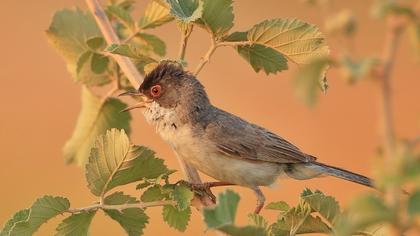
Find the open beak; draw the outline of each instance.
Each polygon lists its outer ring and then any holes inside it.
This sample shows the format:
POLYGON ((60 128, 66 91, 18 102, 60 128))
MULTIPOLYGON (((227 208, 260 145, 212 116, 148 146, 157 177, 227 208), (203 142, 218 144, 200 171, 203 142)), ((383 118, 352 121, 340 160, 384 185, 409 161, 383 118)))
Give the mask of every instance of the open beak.
POLYGON ((143 101, 141 101, 131 106, 129 106, 120 112, 125 112, 138 108, 145 108, 147 103, 149 103, 153 102, 153 100, 146 97, 144 94, 137 91, 127 91, 129 92, 125 92, 117 96, 137 96, 141 97, 143 101))

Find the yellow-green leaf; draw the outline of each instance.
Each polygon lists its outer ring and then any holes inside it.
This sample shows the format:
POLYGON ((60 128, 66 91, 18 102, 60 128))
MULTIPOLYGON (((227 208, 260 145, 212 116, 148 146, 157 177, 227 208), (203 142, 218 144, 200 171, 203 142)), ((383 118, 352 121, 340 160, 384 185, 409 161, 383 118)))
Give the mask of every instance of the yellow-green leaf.
POLYGON ((202 16, 203 10, 203 2, 200 0, 166 0, 170 7, 170 13, 180 21, 187 23, 193 22, 200 18, 202 16))
POLYGON ((204 0, 204 7, 201 19, 206 26, 211 30, 214 35, 218 38, 222 37, 227 34, 229 30, 234 26, 234 22, 233 5, 232 7, 233 1, 231 0, 204 0))
POLYGON ((81 68, 78 64, 79 60, 83 54, 90 49, 86 42, 89 39, 102 36, 93 18, 90 13, 85 13, 78 9, 73 10, 65 9, 55 13, 50 26, 46 33, 48 40, 57 50, 59 54, 63 57, 67 65, 67 69, 71 74, 75 81, 91 86, 92 85, 100 85, 110 82, 109 78, 103 75, 99 75, 90 70, 90 67, 85 67, 81 68))
POLYGON ((161 159, 156 158, 153 151, 145 147, 138 146, 131 144, 128 137, 123 130, 111 129, 106 132, 106 134, 98 137, 91 151, 88 164, 86 166, 86 176, 89 188, 94 195, 98 196, 102 196, 111 189, 118 186, 127 184, 144 179, 153 179, 169 171, 161 159))
POLYGON ((181 232, 185 231, 189 221, 191 214, 191 208, 189 207, 183 210, 179 210, 179 209, 171 205, 167 205, 163 207, 163 211, 162 213, 164 221, 171 227, 176 229, 181 232))
POLYGON ((142 16, 138 24, 140 28, 145 29, 154 28, 161 25, 171 21, 173 20, 173 16, 170 13, 169 7, 165 7, 162 2, 162 4, 155 1, 151 1, 147 6, 145 11, 144 16, 142 16))
POLYGON ((88 212, 83 212, 75 214, 72 215, 64 219, 58 226, 56 230, 57 231, 55 235, 58 236, 88 236, 89 231, 89 227, 93 218, 95 215, 96 211, 92 211, 88 212))
POLYGON ((120 111, 127 107, 126 105, 117 99, 113 98, 109 98, 105 100, 92 94, 85 86, 82 90, 82 106, 75 129, 74 130, 71 138, 66 143, 64 147, 64 154, 65 158, 68 163, 75 163, 81 166, 84 166, 88 159, 91 147, 92 147, 98 135, 102 135, 109 129, 114 128, 123 129, 130 133, 130 123, 131 117, 129 113, 121 113, 120 111))

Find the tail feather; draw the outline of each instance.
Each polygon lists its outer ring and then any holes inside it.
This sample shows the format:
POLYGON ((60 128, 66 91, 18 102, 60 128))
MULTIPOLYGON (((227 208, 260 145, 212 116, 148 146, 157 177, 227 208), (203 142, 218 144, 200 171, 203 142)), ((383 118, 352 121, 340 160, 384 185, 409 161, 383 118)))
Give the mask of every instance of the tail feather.
POLYGON ((339 178, 373 188, 373 183, 371 179, 362 175, 349 171, 336 167, 317 162, 309 162, 311 163, 290 164, 285 171, 287 175, 293 178, 298 179, 307 179, 325 175, 333 176, 339 178))

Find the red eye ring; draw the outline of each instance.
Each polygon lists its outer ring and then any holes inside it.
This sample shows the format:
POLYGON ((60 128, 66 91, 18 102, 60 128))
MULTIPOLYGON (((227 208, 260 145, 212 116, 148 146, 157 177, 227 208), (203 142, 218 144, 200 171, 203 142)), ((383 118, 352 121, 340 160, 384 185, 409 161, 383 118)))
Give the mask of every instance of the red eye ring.
POLYGON ((153 98, 154 96, 155 98, 160 96, 161 92, 161 86, 159 85, 155 85, 150 88, 150 92, 153 98))

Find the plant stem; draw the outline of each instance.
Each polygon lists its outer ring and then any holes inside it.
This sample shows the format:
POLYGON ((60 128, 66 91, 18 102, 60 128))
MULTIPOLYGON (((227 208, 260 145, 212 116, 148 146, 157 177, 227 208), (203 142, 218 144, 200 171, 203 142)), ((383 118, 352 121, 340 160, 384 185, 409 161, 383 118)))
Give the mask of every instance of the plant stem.
POLYGON ((67 210, 68 213, 72 213, 73 214, 77 213, 84 212, 92 211, 100 209, 109 210, 116 210, 120 211, 131 208, 139 208, 144 209, 144 208, 160 206, 171 205, 175 205, 176 203, 175 201, 169 200, 163 200, 165 201, 144 202, 133 203, 129 203, 118 205, 106 205, 108 204, 99 203, 85 207, 79 208, 75 208, 67 210))
POLYGON ((181 40, 180 44, 179 57, 180 60, 184 60, 185 59, 186 49, 188 41, 189 38, 193 30, 193 25, 192 25, 187 28, 188 29, 183 30, 182 34, 181 35, 181 40))
MULTIPOLYGON (((120 44, 120 40, 114 31, 110 22, 101 6, 97 0, 85 0, 88 6, 105 39, 108 44, 120 44)), ((112 54, 112 56, 119 65, 121 69, 127 77, 130 82, 134 88, 138 88, 143 79, 132 61, 128 58, 120 55, 112 54)), ((196 169, 188 164, 178 157, 178 161, 180 162, 182 166, 188 166, 188 168, 181 168, 185 177, 189 182, 196 183, 200 183, 202 182, 198 173, 196 169)), ((202 198, 201 202, 205 205, 206 203, 202 198)), ((206 201, 211 201, 209 197, 206 201)))
POLYGON ((211 43, 210 47, 204 57, 203 57, 198 65, 195 70, 194 75, 197 76, 202 69, 210 60, 210 58, 216 49, 217 48, 217 44, 213 36, 211 38, 211 43))

